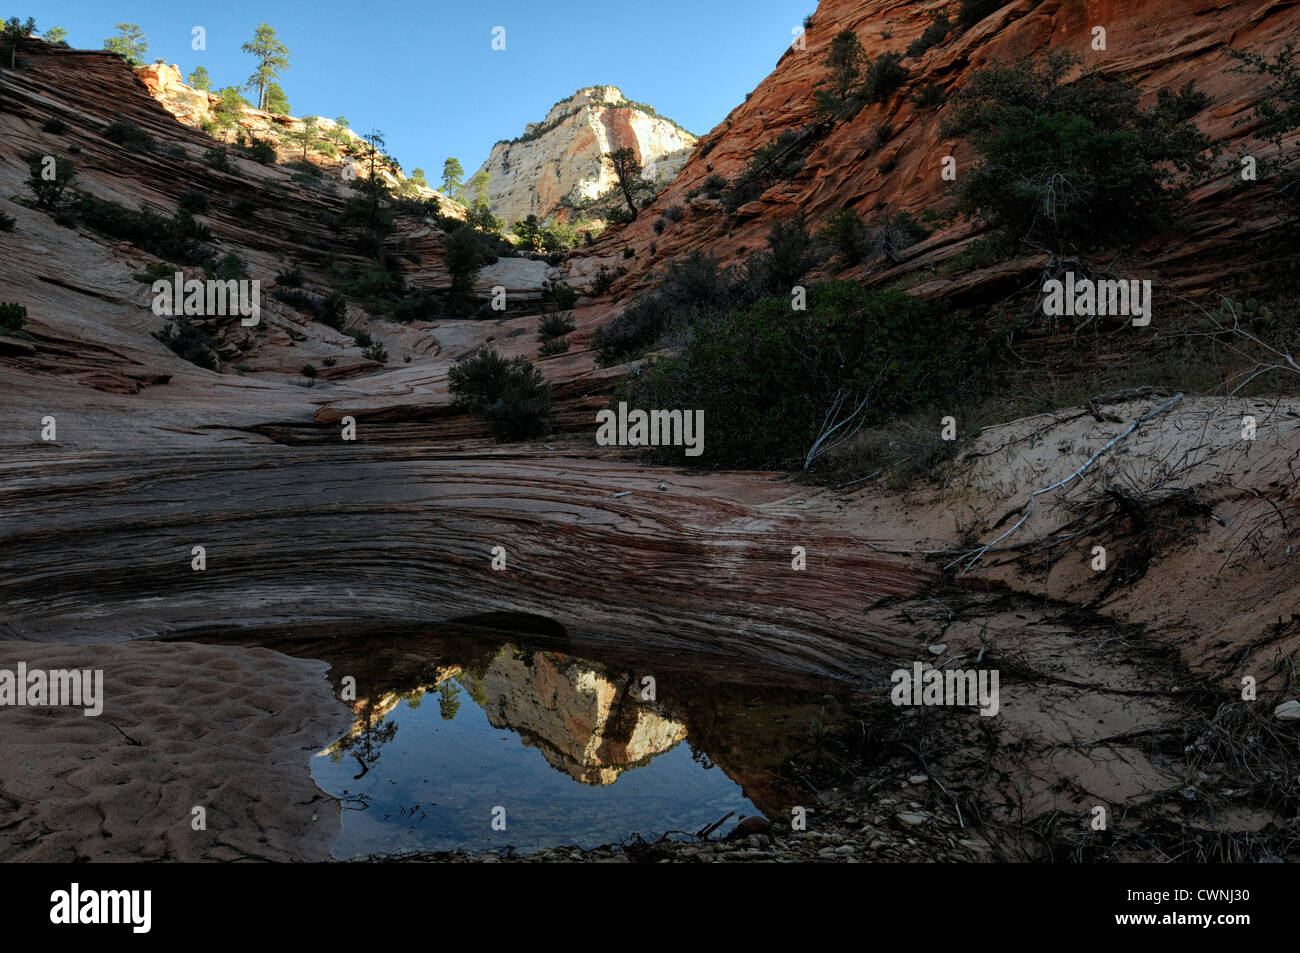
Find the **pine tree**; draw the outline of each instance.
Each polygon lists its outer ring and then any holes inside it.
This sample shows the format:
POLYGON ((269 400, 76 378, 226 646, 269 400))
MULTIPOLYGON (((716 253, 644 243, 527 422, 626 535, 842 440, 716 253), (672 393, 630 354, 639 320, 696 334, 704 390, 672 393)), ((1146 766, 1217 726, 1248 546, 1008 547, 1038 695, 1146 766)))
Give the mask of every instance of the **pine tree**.
POLYGON ((265 110, 276 115, 288 115, 292 112, 286 95, 277 82, 270 82, 266 88, 265 97, 265 110))
POLYGON ((10 50, 10 69, 16 69, 16 51, 21 40, 30 35, 36 30, 35 20, 29 17, 24 24, 16 17, 9 17, 0 29, 0 39, 10 50))
POLYGON ((206 68, 200 65, 186 78, 186 84, 195 89, 207 91, 211 91, 211 80, 206 68))
POLYGON ((267 109, 267 92, 274 79, 278 79, 280 72, 289 68, 289 50, 276 36, 274 29, 264 22, 256 28, 254 40, 242 45, 242 50, 255 56, 258 61, 257 67, 246 83, 248 89, 258 89, 258 98, 257 105, 259 109, 267 109))
POLYGON ((458 159, 454 157, 449 157, 444 161, 442 193, 450 198, 459 199, 462 188, 463 169, 458 159))
POLYGON ((145 55, 148 49, 148 42, 141 29, 137 24, 125 23, 117 23, 115 26, 120 35, 104 40, 104 49, 118 54, 124 58, 130 66, 135 67, 143 64, 145 55))
POLYGON ((66 45, 67 30, 56 26, 47 29, 42 32, 42 39, 47 43, 54 45, 66 45))
POLYGON ((303 152, 303 160, 307 160, 307 153, 312 143, 316 141, 320 134, 318 126, 319 118, 314 116, 307 116, 302 118, 302 126, 285 134, 285 138, 297 145, 301 145, 303 152))

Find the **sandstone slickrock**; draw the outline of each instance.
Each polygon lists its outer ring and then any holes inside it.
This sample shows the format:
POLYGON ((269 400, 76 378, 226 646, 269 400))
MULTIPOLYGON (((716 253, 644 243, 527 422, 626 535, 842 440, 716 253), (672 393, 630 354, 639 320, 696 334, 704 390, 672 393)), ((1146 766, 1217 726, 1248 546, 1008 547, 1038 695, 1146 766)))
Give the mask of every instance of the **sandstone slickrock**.
MULTIPOLYGON (((763 247, 772 224, 802 212, 813 229, 835 212, 847 206, 870 218, 880 205, 892 212, 921 213, 947 205, 940 173, 943 156, 954 155, 960 167, 977 159, 965 145, 944 140, 939 130, 949 108, 926 109, 911 100, 912 92, 928 81, 942 88, 946 103, 982 66, 1062 46, 1083 56, 1085 66, 1139 85, 1148 104, 1160 89, 1175 90, 1193 79, 1211 102, 1195 119, 1224 154, 1236 156, 1259 127, 1248 114, 1260 90, 1260 79, 1233 71, 1232 49, 1269 55, 1300 33, 1300 5, 1274 0, 1229 0, 1172 5, 1162 0, 1116 0, 1094 5, 1058 0, 1019 0, 1001 6, 960 35, 903 62, 910 72, 907 82, 882 103, 868 105, 815 141, 798 171, 734 214, 694 215, 656 235, 652 226, 665 207, 687 204, 702 211, 714 209, 711 200, 686 198, 712 174, 734 181, 746 170, 756 150, 784 131, 806 128, 817 120, 814 87, 826 79, 825 58, 834 36, 845 29, 855 32, 870 59, 905 50, 931 23, 936 4, 893 0, 821 0, 805 37, 806 50, 786 49, 770 75, 716 127, 702 136, 688 161, 656 202, 633 222, 604 233, 592 249, 581 249, 569 268, 585 276, 601 261, 619 261, 629 272, 614 292, 648 285, 665 262, 696 250, 709 251, 724 267, 763 247), (1106 26, 1109 51, 1092 51, 1093 26, 1106 26), (887 122, 891 129, 886 146, 877 148, 877 130, 887 122), (637 253, 628 261, 618 258, 624 248, 637 253)), ((1136 260, 1185 293, 1216 289, 1234 272, 1256 265, 1268 233, 1284 224, 1261 191, 1244 193, 1236 187, 1234 164, 1221 162, 1219 175, 1190 192, 1191 214, 1177 238, 1159 237, 1133 252, 1136 260)), ((936 266, 962 251, 973 235, 969 224, 945 226, 905 252, 894 267, 858 266, 845 276, 883 283, 914 275, 912 293, 974 302, 990 283, 1006 279, 1007 268, 939 276, 936 266)))

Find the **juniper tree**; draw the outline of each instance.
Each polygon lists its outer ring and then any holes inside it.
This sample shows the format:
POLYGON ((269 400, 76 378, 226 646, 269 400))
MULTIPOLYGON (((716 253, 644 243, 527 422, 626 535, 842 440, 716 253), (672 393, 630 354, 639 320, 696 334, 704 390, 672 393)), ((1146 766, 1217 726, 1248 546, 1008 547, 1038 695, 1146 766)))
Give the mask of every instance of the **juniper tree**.
POLYGON ((604 155, 610 161, 620 189, 627 204, 631 219, 635 217, 638 211, 636 200, 637 194, 652 189, 651 185, 642 177, 640 165, 632 148, 622 147, 604 155))
POLYGON ((186 77, 186 83, 192 88, 205 91, 211 90, 211 80, 206 68, 200 65, 186 77))

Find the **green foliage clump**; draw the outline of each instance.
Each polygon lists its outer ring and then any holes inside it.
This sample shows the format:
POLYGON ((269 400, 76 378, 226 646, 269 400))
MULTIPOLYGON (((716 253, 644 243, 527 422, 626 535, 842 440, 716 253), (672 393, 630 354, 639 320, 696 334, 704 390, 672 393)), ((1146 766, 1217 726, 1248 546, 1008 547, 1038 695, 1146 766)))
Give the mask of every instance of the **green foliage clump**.
POLYGON ((727 179, 718 173, 712 173, 706 177, 702 183, 702 194, 707 198, 717 199, 721 197, 724 192, 729 186, 727 179))
POLYGON ((544 309, 558 311, 569 311, 577 304, 578 292, 561 281, 543 281, 542 301, 544 309))
POLYGON ((845 208, 835 212, 817 233, 817 239, 827 250, 835 255, 841 268, 857 264, 868 257, 883 256, 897 262, 899 252, 929 236, 929 231, 910 213, 884 214, 878 225, 872 225, 865 221, 852 209, 845 208))
POLYGON ((545 434, 551 401, 550 388, 536 367, 519 358, 504 359, 493 348, 483 347, 473 356, 453 366, 449 373, 449 390, 455 407, 486 417, 495 435, 502 440, 527 439, 545 434))
POLYGON ((384 313, 406 294, 405 282, 400 273, 392 271, 375 261, 369 259, 350 265, 347 269, 335 273, 334 284, 338 290, 347 296, 359 300, 367 310, 373 313, 384 313))
POLYGON ((474 279, 481 268, 497 260, 488 238, 473 227, 462 227, 454 231, 447 239, 445 262, 451 277, 449 308, 452 314, 468 315, 473 313, 477 305, 473 290, 474 279))
POLYGON ((0 211, 0 231, 5 232, 13 231, 17 220, 14 217, 0 211))
POLYGON ((1275 147, 1275 156, 1260 159, 1258 164, 1261 171, 1275 177, 1275 196, 1296 210, 1300 210, 1300 165, 1296 161, 1293 150, 1289 153, 1283 139, 1300 126, 1300 64, 1295 43, 1288 43, 1273 57, 1238 51, 1229 51, 1238 62, 1232 71, 1245 73, 1265 82, 1264 88, 1256 100, 1252 115, 1261 125, 1259 134, 1275 147))
POLYGON ((896 52, 886 52, 874 60, 867 71, 860 95, 863 102, 870 103, 884 103, 894 91, 905 82, 909 74, 908 69, 901 65, 902 55, 896 52))
POLYGON ((32 156, 29 160, 29 176, 27 183, 35 197, 38 207, 45 211, 54 212, 62 208, 66 201, 65 193, 76 176, 75 164, 71 160, 54 157, 32 156), (53 157, 53 162, 46 161, 53 157))
POLYGON ((931 48, 943 42, 952 28, 952 23, 947 13, 942 11, 934 15, 931 23, 917 40, 908 46, 906 55, 910 58, 917 58, 931 48))
POLYGON ((961 0, 958 16, 958 24, 964 29, 973 26, 1004 5, 1004 0, 961 0))
POLYGON ((114 26, 118 31, 118 35, 106 39, 103 44, 104 49, 122 56, 131 67, 143 65, 148 48, 148 42, 141 29, 137 24, 127 23, 118 23, 114 26))
POLYGON ((557 355, 568 351, 570 347, 570 343, 566 336, 547 340, 542 343, 539 348, 539 355, 542 357, 548 357, 557 355))
POLYGON ((991 356, 992 339, 968 321, 896 289, 870 290, 849 282, 828 282, 809 286, 806 311, 794 311, 786 298, 767 298, 750 307, 706 318, 698 323, 680 356, 659 359, 629 385, 629 399, 637 406, 703 409, 708 428, 707 461, 710 465, 769 466, 802 461, 838 400, 854 409, 865 399, 863 418, 867 424, 901 413, 948 405, 975 386, 977 374, 991 356))
POLYGON ((208 194, 197 189, 190 188, 183 191, 178 199, 178 208, 187 212, 201 214, 207 213, 211 207, 211 201, 208 194))
POLYGON ((1170 225, 1175 201, 1185 190, 1177 175, 1203 171, 1210 140, 1189 121, 1208 101, 1190 82, 1176 94, 1162 89, 1153 108, 1141 109, 1138 90, 1129 84, 1088 73, 1068 85, 1063 78, 1078 58, 1059 50, 1050 52, 1041 65, 1026 57, 1014 65, 995 64, 976 73, 956 97, 953 117, 943 126, 943 136, 968 139, 983 161, 963 175, 956 189, 959 211, 989 226, 1011 244, 1023 241, 1061 255, 1130 243, 1170 225))
POLYGON ((37 29, 35 21, 31 16, 24 22, 15 16, 11 16, 0 25, 0 47, 9 53, 9 69, 16 69, 16 53, 23 40, 32 35, 37 29))
POLYGON ((805 227, 802 212, 788 221, 776 223, 768 234, 768 249, 752 254, 740 268, 720 271, 716 260, 711 254, 695 250, 684 258, 668 261, 662 280, 653 292, 640 296, 595 334, 594 342, 601 364, 610 365, 638 357, 674 333, 682 333, 704 316, 715 316, 748 305, 766 295, 788 295, 820 259, 805 227))
POLYGON ((206 243, 212 240, 210 231, 195 220, 191 214, 182 210, 169 219, 143 204, 139 211, 133 211, 113 202, 99 199, 91 195, 80 195, 72 207, 76 219, 92 230, 113 238, 127 241, 157 257, 186 264, 199 264, 209 257, 211 252, 206 243))
POLYGON ((573 331, 575 326, 570 315, 562 313, 551 313, 543 316, 540 320, 538 326, 538 335, 540 340, 544 342, 561 337, 573 331))
POLYGON ((103 132, 105 137, 131 151, 149 151, 155 148, 157 144, 153 137, 135 123, 124 117, 120 116, 116 120, 105 128, 103 132))
POLYGON ((265 165, 276 164, 277 154, 273 144, 268 140, 250 137, 250 142, 245 148, 247 155, 256 162, 265 165))
POLYGON ((172 323, 168 323, 163 330, 153 333, 155 337, 181 358, 207 370, 217 370, 218 362, 212 338, 200 328, 183 321, 179 321, 172 323))
POLYGON ((0 303, 0 331, 11 332, 20 330, 25 325, 27 316, 27 310, 25 306, 15 303, 6 303, 0 303))

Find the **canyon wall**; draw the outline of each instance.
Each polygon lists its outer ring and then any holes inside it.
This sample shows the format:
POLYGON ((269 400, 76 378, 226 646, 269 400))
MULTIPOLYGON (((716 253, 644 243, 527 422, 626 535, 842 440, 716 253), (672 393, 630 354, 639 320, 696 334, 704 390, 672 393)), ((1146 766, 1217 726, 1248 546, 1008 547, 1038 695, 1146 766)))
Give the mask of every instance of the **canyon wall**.
POLYGON ((530 123, 519 140, 497 142, 481 169, 491 176, 487 192, 493 211, 511 223, 532 213, 545 220, 564 204, 570 206, 602 196, 616 186, 616 179, 603 154, 624 147, 632 148, 646 178, 662 183, 670 182, 687 159, 697 138, 670 120, 628 103, 621 90, 613 86, 596 86, 583 89, 552 107, 541 123, 530 123))

